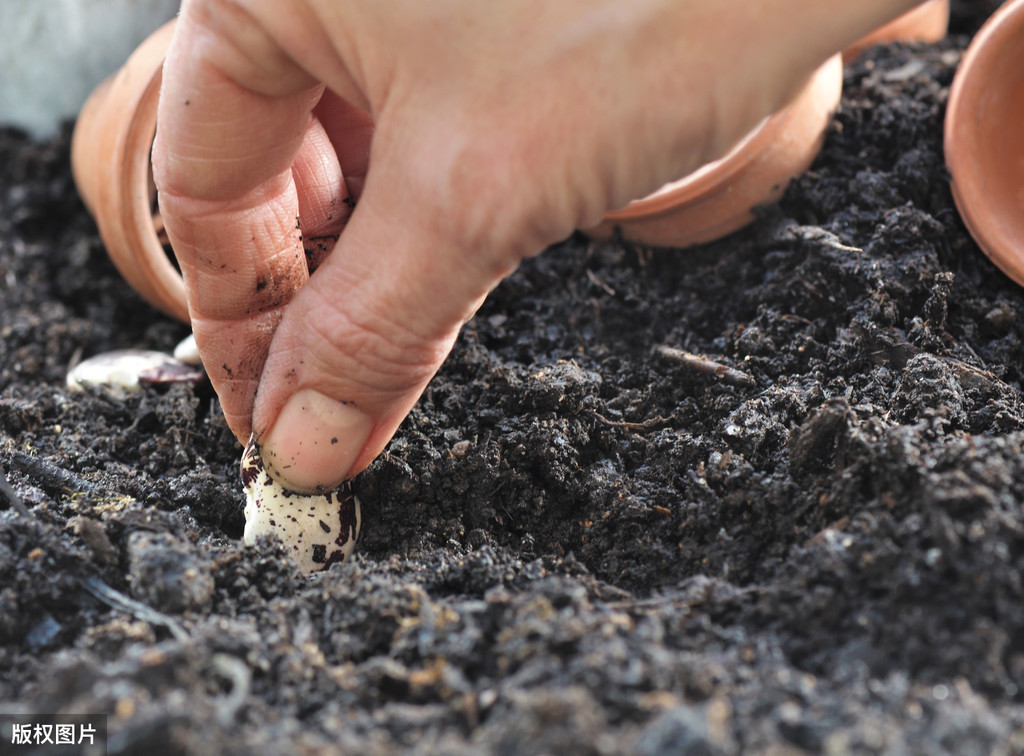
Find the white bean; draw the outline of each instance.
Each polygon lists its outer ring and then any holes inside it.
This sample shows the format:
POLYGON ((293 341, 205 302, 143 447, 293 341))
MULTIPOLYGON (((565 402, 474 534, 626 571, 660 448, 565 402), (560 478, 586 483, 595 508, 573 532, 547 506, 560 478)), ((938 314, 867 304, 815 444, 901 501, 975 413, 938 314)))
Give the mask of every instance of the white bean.
POLYGON ((347 482, 333 492, 312 494, 296 493, 285 488, 266 472, 255 439, 251 437, 242 456, 240 472, 247 499, 243 542, 251 546, 259 537, 269 535, 281 540, 297 566, 307 572, 318 571, 350 557, 354 550, 361 524, 360 502, 347 482))

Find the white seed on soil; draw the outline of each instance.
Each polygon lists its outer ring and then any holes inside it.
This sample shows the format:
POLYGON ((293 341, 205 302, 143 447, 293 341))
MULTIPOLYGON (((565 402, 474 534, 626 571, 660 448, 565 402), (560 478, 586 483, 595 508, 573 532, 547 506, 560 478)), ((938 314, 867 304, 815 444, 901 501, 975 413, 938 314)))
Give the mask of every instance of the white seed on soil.
POLYGON ((194 334, 190 334, 177 344, 173 352, 174 358, 189 365, 201 366, 202 362, 199 353, 194 334))
POLYGON ((240 469, 243 486, 246 493, 244 544, 251 545, 260 537, 270 535, 281 540, 297 566, 307 572, 318 571, 350 557, 354 550, 361 524, 360 504, 347 482, 332 492, 307 495, 287 490, 266 472, 254 439, 250 438, 242 457, 240 469))
POLYGON ((66 384, 70 391, 82 391, 88 388, 97 388, 116 396, 137 391, 145 384, 180 382, 198 383, 206 377, 202 370, 184 363, 163 352, 140 350, 117 350, 97 355, 81 362, 67 373, 66 384))

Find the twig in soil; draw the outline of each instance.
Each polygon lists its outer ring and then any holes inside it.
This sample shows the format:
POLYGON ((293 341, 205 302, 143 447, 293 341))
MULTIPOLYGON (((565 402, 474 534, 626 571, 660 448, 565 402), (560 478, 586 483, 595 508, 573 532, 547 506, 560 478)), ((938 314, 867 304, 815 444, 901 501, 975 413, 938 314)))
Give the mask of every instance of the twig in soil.
POLYGON ((714 377, 729 385, 746 388, 753 388, 756 384, 754 378, 747 373, 703 357, 666 345, 655 346, 654 352, 658 356, 676 363, 686 371, 696 374, 714 377))
MULTIPOLYGON (((690 608, 708 603, 714 598, 709 593, 703 593, 698 596, 689 597, 671 598, 661 595, 648 598, 629 598, 605 603, 604 607, 620 611, 654 609, 662 609, 666 607, 672 607, 678 609, 690 608)), ((768 589, 762 586, 748 586, 746 587, 733 589, 726 595, 722 597, 727 600, 733 598, 766 593, 768 589)))
POLYGON ((623 428, 628 430, 643 431, 650 430, 659 426, 671 423, 675 416, 665 418, 660 415, 640 422, 618 421, 611 420, 593 410, 592 415, 598 420, 603 423, 610 426, 623 428))
POLYGON ((225 653, 216 653, 211 660, 213 669, 231 683, 231 691, 219 701, 216 715, 219 722, 225 727, 231 724, 248 696, 251 682, 251 672, 249 668, 242 660, 225 653))
POLYGON ((110 494, 99 486, 76 475, 42 458, 34 456, 18 451, 13 451, 10 456, 11 468, 27 476, 31 477, 50 493, 58 492, 65 493, 83 493, 95 495, 108 495, 110 494))
POLYGON ((87 591, 102 602, 113 608, 129 613, 139 619, 152 624, 166 627, 178 642, 185 643, 189 640, 188 633, 171 617, 156 610, 117 591, 96 577, 87 577, 83 579, 83 584, 87 591))
POLYGON ((615 296, 616 292, 610 285, 601 280, 589 269, 587 269, 586 274, 591 283, 605 292, 610 296, 615 296))
POLYGON ((844 244, 837 235, 823 228, 815 226, 791 224, 784 227, 776 236, 776 240, 793 240, 813 243, 824 247, 846 252, 863 253, 863 249, 857 247, 844 244))
POLYGON ((25 518, 30 518, 32 514, 7 480, 5 472, 2 466, 0 466, 0 491, 7 500, 10 507, 20 515, 25 518))

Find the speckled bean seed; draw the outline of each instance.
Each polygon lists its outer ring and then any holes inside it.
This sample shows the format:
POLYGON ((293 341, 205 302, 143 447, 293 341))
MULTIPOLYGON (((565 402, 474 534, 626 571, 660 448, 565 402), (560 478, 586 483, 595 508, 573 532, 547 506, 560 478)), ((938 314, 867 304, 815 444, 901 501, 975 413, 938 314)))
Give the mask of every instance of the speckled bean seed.
POLYGON ((348 482, 331 492, 312 494, 297 493, 286 489, 266 472, 255 440, 251 437, 242 455, 240 472, 247 499, 243 542, 251 546, 261 536, 270 535, 281 539, 296 565, 306 572, 314 572, 346 559, 353 553, 361 524, 360 504, 348 482))

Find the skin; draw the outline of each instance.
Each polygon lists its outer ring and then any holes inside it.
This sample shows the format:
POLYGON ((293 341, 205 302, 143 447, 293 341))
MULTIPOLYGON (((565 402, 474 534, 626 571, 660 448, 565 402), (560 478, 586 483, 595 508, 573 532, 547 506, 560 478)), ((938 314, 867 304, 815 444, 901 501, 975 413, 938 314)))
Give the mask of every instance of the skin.
POLYGON ((243 443, 254 432, 269 472, 295 491, 325 490, 360 471, 380 453, 448 353, 461 327, 491 290, 523 260, 581 227, 722 155, 763 117, 783 106, 827 57, 915 4, 913 0, 860 0, 854 4, 805 0, 506 0, 492 4, 472 0, 185 0, 165 67, 153 163, 163 215, 185 279, 195 335, 231 428, 243 443), (315 236, 326 251, 341 237, 312 277, 307 274, 303 242, 315 236))

